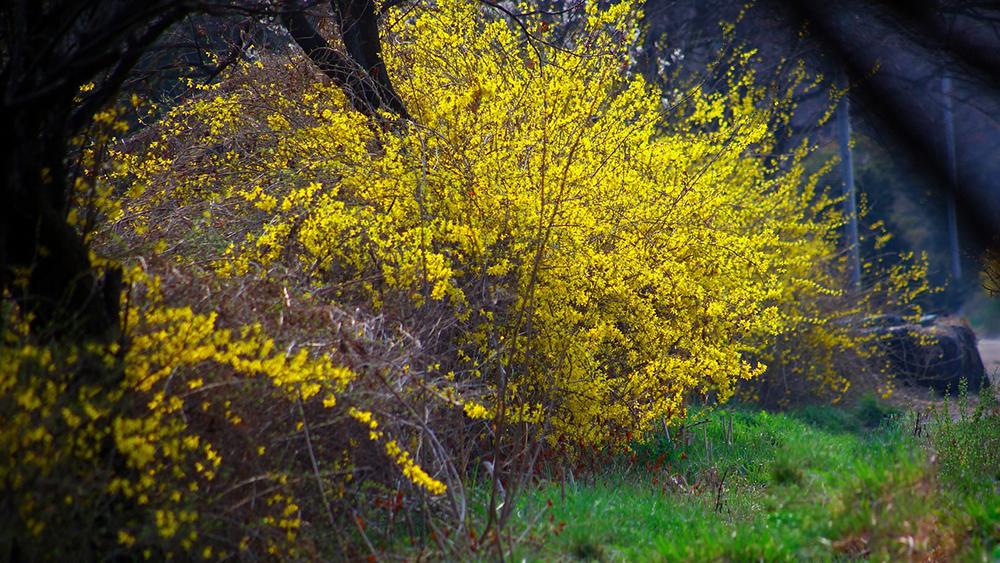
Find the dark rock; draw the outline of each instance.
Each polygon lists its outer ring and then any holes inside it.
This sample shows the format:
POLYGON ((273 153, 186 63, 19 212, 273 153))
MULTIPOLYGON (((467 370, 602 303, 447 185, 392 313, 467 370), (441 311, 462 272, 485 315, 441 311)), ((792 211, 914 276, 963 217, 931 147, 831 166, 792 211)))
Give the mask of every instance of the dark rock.
POLYGON ((905 383, 930 387, 938 391, 956 393, 961 379, 966 379, 969 392, 976 393, 982 388, 990 385, 977 345, 976 335, 965 320, 948 317, 926 316, 917 324, 906 323, 889 326, 879 323, 865 330, 878 334, 878 353, 875 360, 894 374, 897 379, 905 383))

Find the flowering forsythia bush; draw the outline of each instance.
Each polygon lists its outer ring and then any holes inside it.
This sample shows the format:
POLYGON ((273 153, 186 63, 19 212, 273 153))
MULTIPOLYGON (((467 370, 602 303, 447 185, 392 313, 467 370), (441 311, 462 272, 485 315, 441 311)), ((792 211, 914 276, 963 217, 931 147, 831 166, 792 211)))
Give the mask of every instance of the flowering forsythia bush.
MULTIPOLYGON (((437 495, 447 487, 426 473, 368 413, 338 402, 357 374, 327 354, 309 354, 305 348, 288 346, 283 352, 261 325, 247 322, 227 328, 215 312, 198 312, 171 299, 160 277, 149 272, 151 263, 143 258, 125 272, 126 292, 122 299, 121 335, 106 342, 37 344, 12 298, 3 300, 0 310, 0 519, 0 544, 5 558, 45 561, 117 559, 142 560, 316 559, 314 546, 301 540, 300 530, 318 516, 303 477, 311 473, 339 501, 353 477, 354 454, 365 438, 398 466, 398 471, 410 484, 437 495), (332 428, 311 430, 324 445, 309 453, 312 468, 304 463, 299 445, 310 421, 332 428)), ((101 141, 83 145, 75 205, 68 218, 90 241, 107 235, 110 224, 96 224, 121 215, 124 204, 112 197, 113 185, 99 177, 101 167, 113 175, 125 172, 120 163, 106 164, 99 154, 111 139, 105 131, 121 129, 120 110, 109 110, 96 117, 94 133, 101 141)), ((106 260, 91 256, 96 265, 109 265, 106 260)))
MULTIPOLYGON (((806 146, 780 162, 764 160, 774 140, 767 124, 788 107, 775 102, 748 71, 732 77, 727 94, 708 94, 696 88, 670 110, 628 66, 628 46, 637 35, 633 8, 626 2, 602 12, 592 7, 574 23, 565 49, 524 42, 520 30, 503 20, 485 17, 481 5, 448 1, 419 12, 389 41, 388 63, 414 121, 378 127, 350 109, 338 89, 318 86, 294 92, 283 82, 247 89, 237 80, 171 112, 150 154, 129 167, 137 190, 169 185, 130 209, 132 229, 157 229, 153 207, 201 200, 237 206, 243 238, 217 258, 217 273, 226 276, 274 276, 293 271, 326 300, 353 303, 402 318, 424 311, 449 320, 435 336, 446 376, 478 390, 467 412, 486 418, 504 414, 582 443, 600 443, 682 414, 691 392, 730 398, 737 382, 762 375, 774 335, 808 329, 826 349, 856 346, 846 330, 834 328, 810 302, 839 293, 835 240, 840 220, 829 197, 815 188, 820 174, 805 174, 806 146), (169 149, 170 139, 198 136, 203 154, 181 160, 169 149)), ((847 388, 832 372, 815 387, 833 395, 847 388)), ((566 31, 537 21, 542 39, 566 31)))

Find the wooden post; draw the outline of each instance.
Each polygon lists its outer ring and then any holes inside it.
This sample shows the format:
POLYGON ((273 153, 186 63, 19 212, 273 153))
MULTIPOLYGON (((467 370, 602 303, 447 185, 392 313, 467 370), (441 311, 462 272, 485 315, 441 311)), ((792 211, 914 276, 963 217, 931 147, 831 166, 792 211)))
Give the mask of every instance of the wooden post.
POLYGON ((941 82, 941 88, 943 111, 944 137, 947 163, 949 172, 949 183, 947 191, 947 212, 950 254, 950 271, 952 279, 956 286, 952 291, 959 291, 958 285, 961 279, 960 248, 958 240, 957 217, 955 198, 955 192, 958 188, 958 178, 952 100, 952 84, 947 68, 945 68, 941 82))

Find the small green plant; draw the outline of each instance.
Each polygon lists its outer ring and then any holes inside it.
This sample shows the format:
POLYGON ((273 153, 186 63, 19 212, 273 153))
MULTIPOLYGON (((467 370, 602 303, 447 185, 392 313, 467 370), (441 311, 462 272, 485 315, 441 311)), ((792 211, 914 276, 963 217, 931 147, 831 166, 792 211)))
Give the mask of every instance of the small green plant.
POLYGON ((931 433, 931 441, 936 452, 938 469, 944 481, 962 491, 969 493, 991 489, 1000 483, 1000 409, 994 388, 990 387, 981 390, 978 403, 974 407, 969 395, 966 381, 962 379, 959 384, 957 400, 959 410, 954 417, 945 409, 935 409, 932 414, 935 426, 931 433))
POLYGON ((803 473, 797 460, 784 451, 775 460, 771 468, 771 482, 777 485, 800 485, 803 480, 803 473))
POLYGON ((901 416, 902 412, 899 408, 888 405, 884 403, 873 393, 867 393, 859 400, 855 410, 855 416, 865 429, 880 427, 888 420, 901 416))
POLYGON ((595 542, 589 539, 584 539, 575 545, 572 551, 573 555, 578 559, 582 561, 605 561, 604 549, 601 544, 595 542))

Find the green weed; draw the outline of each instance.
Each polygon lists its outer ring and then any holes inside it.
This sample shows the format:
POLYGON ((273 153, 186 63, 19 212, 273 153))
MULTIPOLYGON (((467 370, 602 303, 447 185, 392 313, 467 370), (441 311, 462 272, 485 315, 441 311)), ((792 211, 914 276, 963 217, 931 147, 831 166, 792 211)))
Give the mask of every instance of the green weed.
POLYGON ((995 391, 992 387, 987 387, 980 394, 978 403, 973 407, 964 378, 959 385, 957 415, 953 416, 947 409, 937 408, 931 413, 934 423, 931 432, 931 440, 936 451, 938 471, 943 481, 961 492, 973 494, 986 490, 996 492, 1000 482, 1000 410, 995 391))

